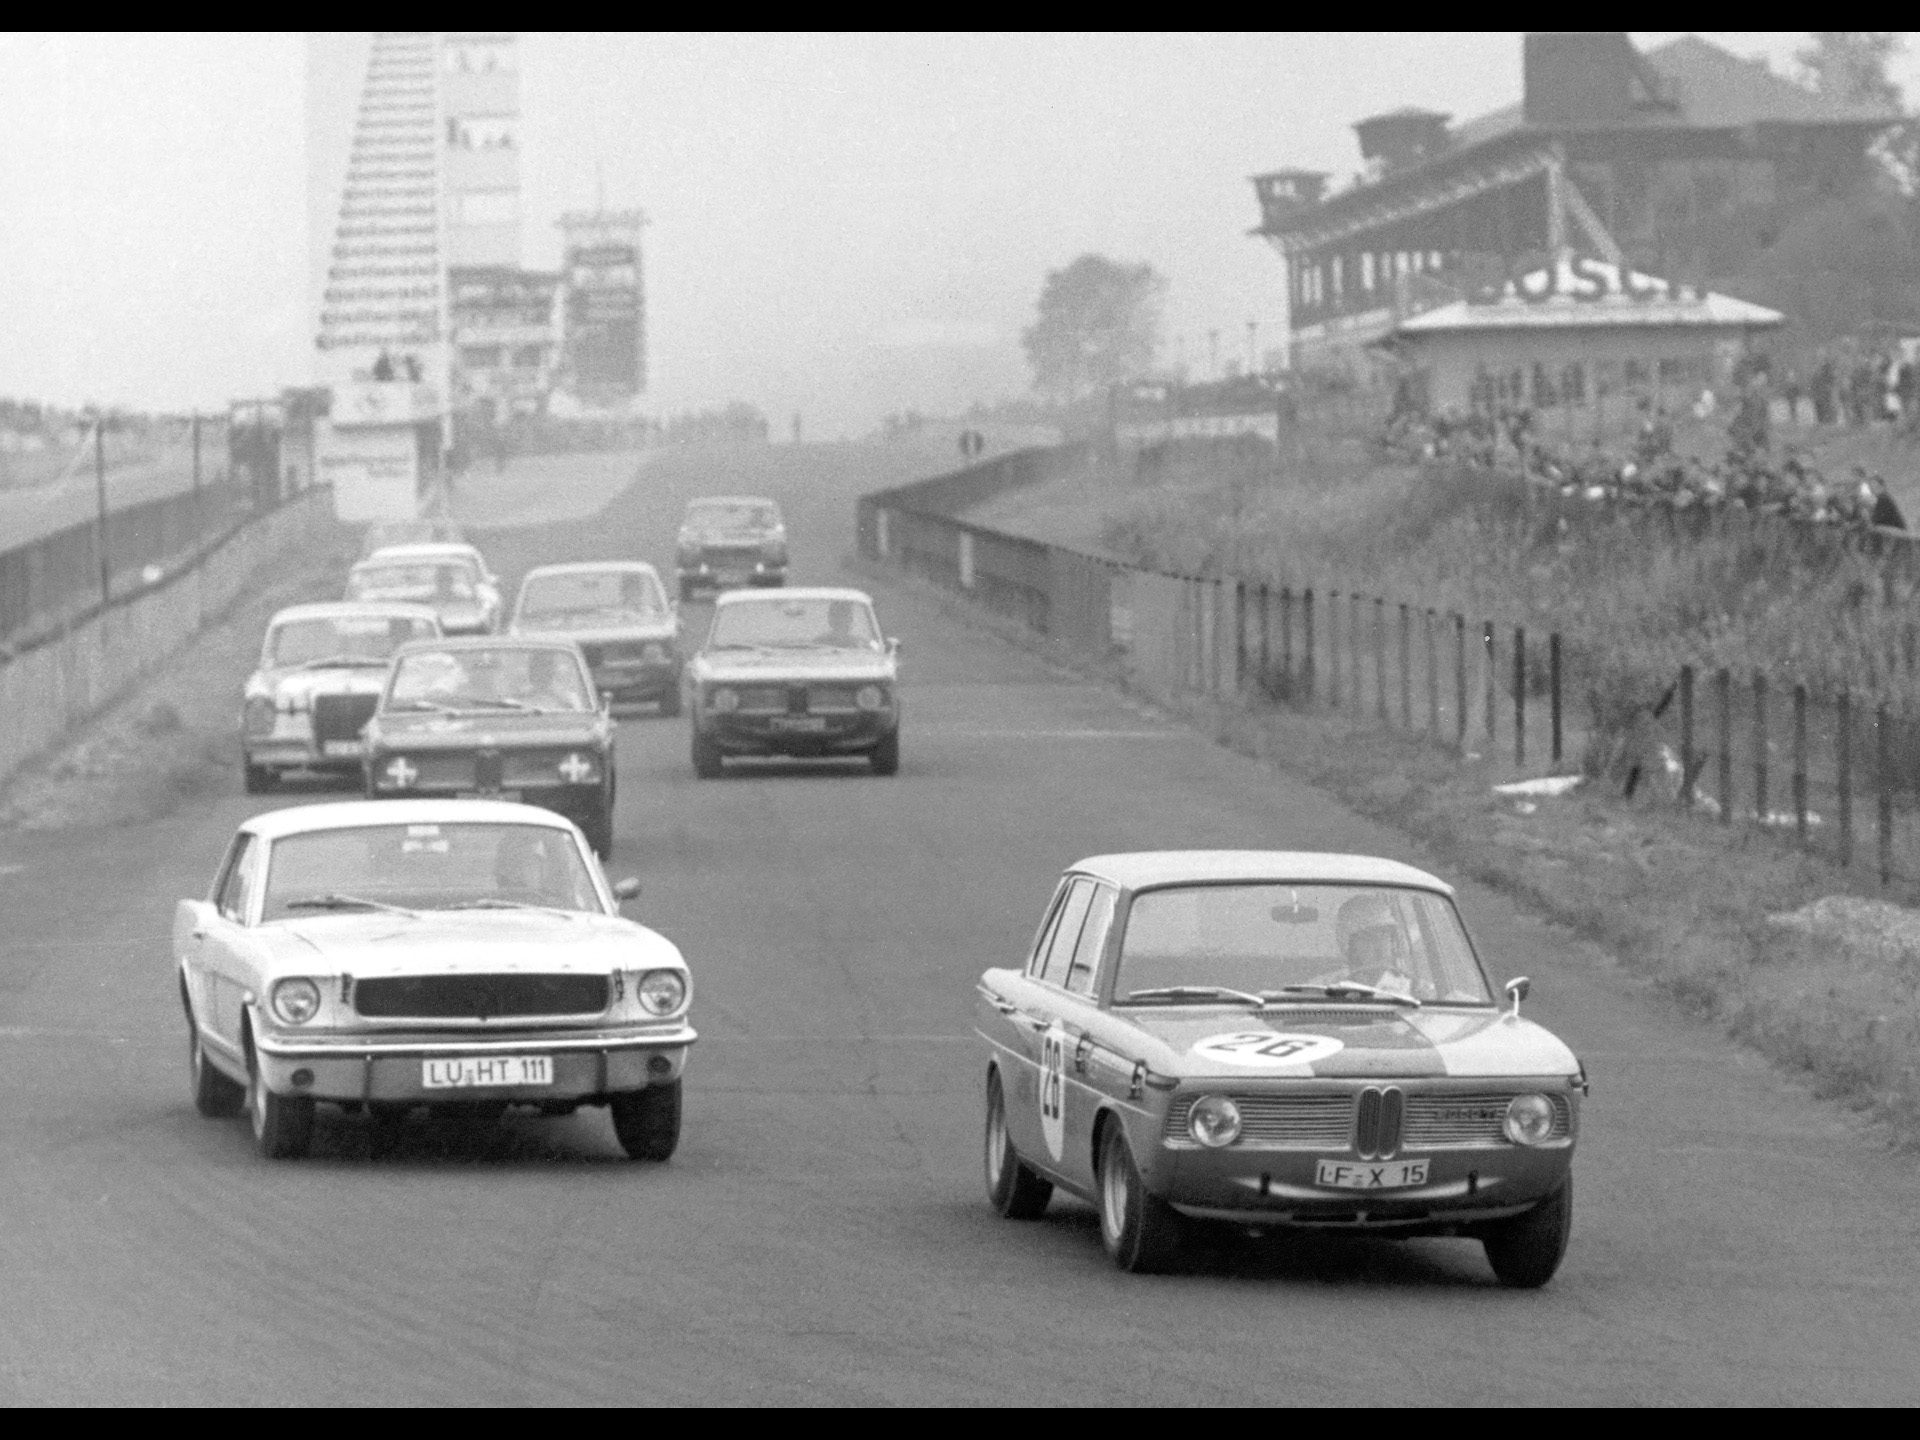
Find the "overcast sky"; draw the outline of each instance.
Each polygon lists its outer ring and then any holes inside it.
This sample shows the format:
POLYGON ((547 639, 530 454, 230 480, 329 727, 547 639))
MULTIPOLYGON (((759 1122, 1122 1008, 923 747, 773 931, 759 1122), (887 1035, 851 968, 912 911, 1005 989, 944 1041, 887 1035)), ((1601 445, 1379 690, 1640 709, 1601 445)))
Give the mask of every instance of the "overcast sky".
MULTIPOLYGON (((1247 353, 1247 321, 1276 318, 1280 263, 1245 231, 1257 220, 1248 174, 1292 164, 1350 174, 1359 163, 1351 122, 1408 103, 1470 117, 1520 98, 1519 35, 893 36, 527 36, 521 38, 526 263, 555 264, 557 213, 593 202, 598 170, 608 203, 646 209, 651 405, 664 412, 748 399, 784 423, 798 409, 812 435, 861 434, 892 409, 937 410, 1024 391, 1028 379, 1017 340, 1046 272, 1089 250, 1152 263, 1171 280, 1164 355, 1204 369, 1215 330, 1223 357, 1247 353)), ((0 274, 0 395, 157 408, 209 407, 310 379, 301 36, 0 37, 0 274)), ((1788 69, 1800 34, 1729 34, 1709 37, 1788 69)), ((1920 99, 1920 57, 1906 56, 1898 77, 1920 99)))

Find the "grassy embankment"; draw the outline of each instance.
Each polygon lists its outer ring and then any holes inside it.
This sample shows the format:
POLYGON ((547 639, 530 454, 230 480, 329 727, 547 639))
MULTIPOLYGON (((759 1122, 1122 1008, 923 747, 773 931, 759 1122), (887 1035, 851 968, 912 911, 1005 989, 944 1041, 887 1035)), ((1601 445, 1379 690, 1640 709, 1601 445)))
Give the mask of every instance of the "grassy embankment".
MULTIPOLYGON (((1666 686, 1679 663, 1767 670, 1777 684, 1798 679, 1909 700, 1917 689, 1906 647, 1918 606, 1911 577, 1891 581, 1867 558, 1738 524, 1682 544, 1632 517, 1566 526, 1467 476, 1430 476, 1376 464, 1359 439, 1322 438, 1305 444, 1274 473, 1273 458, 1180 457, 1145 476, 1092 475, 1004 497, 968 517, 1170 571, 1228 573, 1280 583, 1351 586, 1566 634, 1572 686, 1643 699, 1666 686)), ((1494 761, 1463 761, 1454 752, 1315 709, 1189 707, 1227 743, 1305 774, 1362 811, 1414 834, 1461 871, 1507 889, 1608 948, 1691 1010, 1810 1077, 1818 1090, 1878 1119, 1906 1144, 1920 1143, 1920 916, 1882 904, 1867 873, 1842 871, 1750 827, 1723 827, 1646 796, 1631 803, 1597 782, 1566 798, 1517 801, 1491 793, 1494 761)))

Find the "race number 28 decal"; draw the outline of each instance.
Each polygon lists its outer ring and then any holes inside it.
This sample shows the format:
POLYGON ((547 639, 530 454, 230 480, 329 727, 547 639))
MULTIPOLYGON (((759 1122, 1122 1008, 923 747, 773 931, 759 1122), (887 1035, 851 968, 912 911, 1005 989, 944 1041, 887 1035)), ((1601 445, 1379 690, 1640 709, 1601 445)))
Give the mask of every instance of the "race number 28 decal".
POLYGON ((1339 1052, 1344 1046, 1341 1040, 1328 1036, 1267 1031, 1248 1031, 1214 1035, 1197 1042, 1192 1048, 1194 1054, 1221 1063, 1249 1069, 1293 1067, 1312 1064, 1339 1052))
POLYGON ((1063 1157, 1065 1146, 1064 1123, 1064 1075, 1068 1036, 1063 1028, 1055 1023, 1041 1035, 1041 1069, 1039 1089, 1039 1104, 1044 1138, 1051 1156, 1057 1161, 1063 1157))

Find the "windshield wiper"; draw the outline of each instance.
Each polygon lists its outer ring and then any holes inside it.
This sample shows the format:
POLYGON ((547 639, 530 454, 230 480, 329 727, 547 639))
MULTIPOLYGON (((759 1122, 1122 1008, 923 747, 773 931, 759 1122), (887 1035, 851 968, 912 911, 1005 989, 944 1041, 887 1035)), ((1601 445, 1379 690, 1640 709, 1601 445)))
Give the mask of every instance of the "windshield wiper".
POLYGON ((527 910, 569 915, 580 913, 561 906, 518 901, 497 897, 482 897, 472 900, 458 902, 434 908, 449 910, 500 909, 527 910))
POLYGON ((322 896, 306 897, 286 902, 285 908, 289 910, 304 909, 336 910, 365 909, 398 914, 418 919, 418 911, 383 902, 342 893, 330 893, 322 896))
POLYGON ((341 654, 303 662, 296 667, 302 670, 372 666, 385 667, 390 659, 365 655, 341 654))
POLYGON ((420 699, 395 701, 389 708, 398 711, 425 711, 439 713, 457 713, 453 706, 430 700, 420 699))
POLYGON ((451 712, 456 712, 462 707, 475 707, 518 710, 530 710, 535 708, 529 703, 514 699, 460 695, 452 697, 446 702, 432 707, 451 712))
POLYGON ((1131 991, 1125 996, 1122 1003, 1160 999, 1173 1000, 1227 1000, 1262 1008, 1267 1002, 1261 995, 1221 986, 1164 986, 1131 991))
POLYGON ((1269 1003, 1294 995, 1314 995, 1330 998, 1345 996, 1355 996, 1413 1008, 1421 1008, 1423 1002, 1413 996, 1386 990, 1377 986, 1355 981, 1336 981, 1323 984, 1300 984, 1283 986, 1276 990, 1261 991, 1263 1000, 1269 1003))

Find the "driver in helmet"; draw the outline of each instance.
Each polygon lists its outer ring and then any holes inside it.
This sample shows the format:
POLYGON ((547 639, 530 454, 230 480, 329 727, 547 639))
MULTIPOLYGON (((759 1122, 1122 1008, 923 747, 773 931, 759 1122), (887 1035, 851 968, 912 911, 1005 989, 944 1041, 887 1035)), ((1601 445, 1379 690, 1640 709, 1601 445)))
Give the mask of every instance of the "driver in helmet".
POLYGON ((1413 997, 1415 983, 1409 938, 1389 899, 1376 891, 1352 896, 1341 905, 1336 917, 1336 936, 1346 965, 1348 978, 1392 994, 1413 997))
POLYGON ((497 845, 494 860, 494 878, 497 894, 502 898, 534 903, 550 903, 548 837, 538 828, 523 825, 514 827, 503 834, 497 845))

